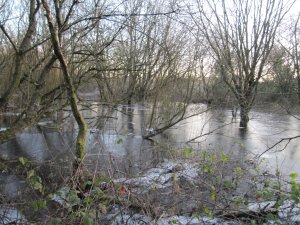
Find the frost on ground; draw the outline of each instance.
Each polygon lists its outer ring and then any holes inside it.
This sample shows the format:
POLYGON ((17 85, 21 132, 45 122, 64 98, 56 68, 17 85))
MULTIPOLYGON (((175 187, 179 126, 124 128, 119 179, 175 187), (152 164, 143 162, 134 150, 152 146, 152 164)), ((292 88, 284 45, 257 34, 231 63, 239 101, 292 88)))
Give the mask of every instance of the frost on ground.
POLYGON ((285 200, 280 206, 276 208, 276 201, 268 201, 257 203, 253 203, 249 204, 248 208, 250 211, 257 212, 276 212, 278 220, 280 221, 280 224, 285 224, 285 221, 288 221, 290 223, 300 224, 300 204, 296 204, 294 201, 289 200, 285 200))
MULTIPOLYGON (((104 225, 124 225, 122 224, 131 225, 165 225, 169 224, 190 225, 215 225, 220 224, 229 225, 252 224, 253 220, 249 220, 249 218, 239 218, 228 220, 216 217, 210 217, 197 215, 189 216, 179 216, 181 215, 168 216, 167 214, 163 214, 158 218, 155 219, 138 213, 134 213, 122 208, 121 206, 114 206, 110 211, 110 212, 105 218, 101 220, 99 224, 104 225)), ((278 214, 278 217, 262 222, 261 220, 260 224, 284 224, 288 225, 293 224, 300 224, 300 210, 298 204, 297 208, 293 201, 285 201, 281 207, 277 210, 278 214)), ((257 213, 266 211, 274 212, 275 201, 265 201, 267 202, 253 203, 249 204, 248 208, 249 212, 257 212, 257 213)))
POLYGON ((166 161, 157 167, 149 170, 141 176, 134 178, 129 179, 123 178, 118 179, 113 182, 120 183, 131 186, 131 191, 135 193, 144 193, 152 189, 161 189, 172 186, 175 178, 178 179, 182 178, 186 179, 191 182, 198 176, 199 168, 196 163, 190 163, 178 162, 166 161))
MULTIPOLYGON (((100 218, 98 224, 104 225, 106 224, 119 225, 123 224, 132 225, 137 225, 146 224, 153 225, 176 224, 184 225, 201 224, 209 225, 212 224, 225 224, 229 225, 244 224, 251 224, 252 221, 257 221, 258 224, 283 224, 300 223, 300 206, 291 201, 287 200, 279 205, 274 201, 268 201, 256 202, 254 186, 250 176, 237 170, 232 171, 223 169, 217 172, 217 177, 206 171, 204 167, 196 163, 184 161, 165 161, 156 167, 145 171, 142 175, 132 178, 124 178, 116 179, 107 185, 105 190, 106 195, 114 199, 113 204, 108 206, 107 213, 100 218), (272 214, 274 217, 268 219, 268 214, 272 214), (253 203, 249 203, 251 193, 253 203), (241 202, 245 197, 248 197, 247 201, 241 202)), ((68 194, 69 190, 62 189, 54 195, 52 199, 64 206, 70 207, 75 204, 71 200, 72 195, 68 194)))
POLYGON ((272 201, 240 205, 236 207, 232 204, 231 200, 237 198, 243 199, 244 196, 248 196, 255 193, 252 184, 251 176, 244 174, 246 176, 240 176, 235 185, 231 185, 227 181, 234 180, 235 176, 242 174, 235 171, 236 173, 224 170, 217 174, 224 178, 221 182, 213 183, 217 180, 212 175, 204 171, 202 167, 195 163, 182 161, 166 161, 160 165, 147 171, 139 177, 129 179, 123 178, 114 181, 115 183, 126 187, 128 191, 126 198, 130 201, 130 205, 122 204, 109 211, 108 216, 99 224, 111 224, 115 225, 124 224, 134 225, 147 224, 151 225, 176 224, 184 225, 193 224, 226 224, 230 225, 241 224, 250 224, 257 219, 259 224, 278 223, 282 224, 300 223, 300 210, 291 201, 285 201, 279 208, 275 208, 276 202, 272 201), (206 212, 207 207, 213 208, 215 202, 214 199, 219 197, 223 199, 218 199, 218 207, 214 211, 206 212), (274 219, 265 220, 269 214, 274 214, 274 219), (217 192, 219 196, 212 196, 213 191, 217 192), (213 189, 210 183, 215 185, 213 189), (207 216, 210 212, 211 218, 207 216))
POLYGON ((130 199, 128 205, 124 204, 114 207, 104 219, 98 224, 114 224, 112 225, 125 224, 137 225, 144 224, 154 225, 175 224, 241 224, 236 221, 227 221, 216 217, 212 218, 194 215, 204 210, 203 204, 211 201, 211 196, 206 177, 211 175, 204 172, 197 163, 182 161, 166 161, 155 168, 150 169, 140 176, 128 179, 122 178, 113 181, 114 183, 121 186, 125 186, 128 191, 128 195, 123 197, 127 200, 130 199), (135 208, 135 210, 130 209, 135 208))
POLYGON ((101 220, 99 224, 104 225, 125 225, 123 224, 130 225, 165 225, 169 224, 188 225, 214 225, 218 224, 231 225, 236 225, 241 224, 237 221, 229 221, 223 220, 219 218, 213 218, 197 216, 176 216, 178 215, 172 216, 162 215, 161 217, 156 219, 136 213, 137 214, 131 214, 125 211, 122 212, 119 207, 114 207, 105 219, 101 220))

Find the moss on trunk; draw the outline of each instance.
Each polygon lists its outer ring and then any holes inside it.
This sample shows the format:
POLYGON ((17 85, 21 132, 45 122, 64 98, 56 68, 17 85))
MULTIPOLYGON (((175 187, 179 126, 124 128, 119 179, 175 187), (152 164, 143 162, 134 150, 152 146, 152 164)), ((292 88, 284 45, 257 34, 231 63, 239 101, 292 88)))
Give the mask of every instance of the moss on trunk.
MULTIPOLYGON (((56 56, 59 61, 67 87, 68 99, 69 100, 73 115, 78 125, 79 130, 76 141, 76 158, 74 166, 74 170, 77 170, 85 156, 86 140, 87 127, 83 117, 80 112, 77 103, 77 97, 75 89, 68 69, 67 62, 63 53, 60 42, 59 33, 59 28, 55 27, 53 20, 52 13, 51 15, 51 10, 47 2, 48 1, 43 0, 42 3, 46 12, 46 15, 51 36, 52 45, 56 56)), ((55 12, 58 13, 60 12, 55 12)))

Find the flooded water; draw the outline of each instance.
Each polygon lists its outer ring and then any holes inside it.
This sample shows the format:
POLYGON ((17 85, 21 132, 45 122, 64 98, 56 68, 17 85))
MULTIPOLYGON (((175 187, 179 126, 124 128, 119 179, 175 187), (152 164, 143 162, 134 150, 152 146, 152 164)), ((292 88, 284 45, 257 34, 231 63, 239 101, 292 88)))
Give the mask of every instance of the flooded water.
MULTIPOLYGON (((194 177, 190 174, 198 174, 192 160, 187 163, 175 160, 178 153, 183 152, 188 148, 193 149, 193 153, 210 152, 223 152, 233 160, 229 167, 236 168, 243 164, 242 168, 252 167, 253 164, 244 162, 255 162, 258 158, 261 162, 262 174, 266 171, 274 173, 278 170, 285 175, 295 172, 300 173, 300 148, 298 139, 291 140, 289 143, 283 142, 268 151, 275 143, 283 139, 299 135, 300 131, 300 121, 293 116, 280 114, 251 111, 250 120, 247 130, 239 127, 239 118, 232 118, 231 110, 221 109, 208 109, 206 105, 191 105, 187 110, 187 118, 149 140, 143 139, 144 135, 152 133, 156 128, 162 128, 174 112, 162 114, 158 113, 152 116, 153 111, 151 106, 136 105, 128 106, 120 106, 111 110, 106 107, 95 104, 83 112, 89 127, 87 139, 87 152, 85 160, 85 164, 92 172, 96 171, 108 175, 116 182, 121 181, 132 182, 134 187, 139 182, 143 181, 142 186, 154 186, 147 183, 149 177, 151 182, 161 180, 162 190, 171 193, 172 186, 166 187, 172 180, 173 173, 189 175, 182 178, 182 182, 187 185, 186 177, 194 177), (171 164, 177 169, 169 169, 171 164)), ((65 111, 63 117, 70 118, 62 124, 56 119, 41 122, 36 126, 26 129, 14 139, 0 145, 0 154, 1 160, 17 161, 22 155, 38 165, 49 192, 53 192, 64 186, 67 176, 71 174, 72 162, 74 158, 74 143, 76 138, 77 128, 68 111, 65 111)), ((31 192, 24 176, 20 176, 8 169, 1 168, 0 177, 0 193, 10 201, 24 200, 31 192)), ((187 213, 193 212, 194 205, 198 207, 206 195, 209 203, 209 188, 202 191, 203 195, 199 196, 199 190, 192 192, 189 187, 178 201, 178 196, 165 198, 164 192, 160 195, 156 193, 146 193, 145 196, 151 196, 154 205, 167 204, 178 204, 178 210, 187 213), (194 203, 184 198, 184 196, 191 196, 191 192, 195 194, 192 198, 194 203), (160 201, 167 198, 168 203, 160 201), (181 201, 188 204, 182 205, 181 201)), ((239 197, 248 192, 253 182, 247 178, 240 180, 239 188, 235 191, 239 197)), ((0 117, 0 131, 5 130, 17 115, 10 114, 0 117)), ((6 214, 12 214, 11 218, 23 219, 22 215, 14 208, 2 208, 6 214)), ((232 168, 222 168, 226 180, 232 168)), ((205 180, 205 171, 200 175, 205 180)), ((25 210, 27 219, 30 214, 25 210)), ((195 177, 196 182, 200 177, 195 177)), ((0 217, 4 214, 0 211, 0 217)), ((182 188, 182 193, 186 190, 182 188)))
MULTIPOLYGON (((154 138, 156 142, 179 147, 192 147, 198 151, 223 152, 237 159, 241 159, 250 160, 259 158, 264 166, 273 173, 278 170, 285 175, 295 172, 300 173, 300 138, 289 141, 291 142, 284 141, 269 150, 267 150, 282 139, 296 136, 300 134, 300 120, 290 115, 278 114, 253 111, 250 114, 250 119, 247 130, 239 127, 239 118, 232 118, 232 114, 230 110, 218 109, 206 110, 206 105, 194 105, 189 108, 189 115, 198 112, 203 112, 198 115, 182 121, 162 134, 154 138)), ((120 110, 114 114, 114 119, 110 120, 105 129, 111 133, 101 140, 108 145, 111 152, 122 155, 132 162, 142 164, 152 161, 157 162, 164 153, 161 149, 154 149, 154 146, 148 141, 141 139, 141 135, 145 134, 149 128, 146 124, 151 113, 151 109, 137 105, 132 107, 127 115, 120 110), (119 137, 125 140, 121 144, 116 144, 119 137)), ((161 148, 160 144, 155 147, 161 148)))
MULTIPOLYGON (((230 110, 221 110, 215 109, 207 110, 206 105, 192 105, 188 110, 188 114, 201 113, 182 121, 162 134, 153 138, 154 141, 145 140, 141 137, 152 129, 163 125, 153 123, 154 127, 150 127, 148 123, 152 111, 150 106, 134 105, 130 107, 124 106, 118 107, 116 111, 109 113, 102 107, 94 105, 90 111, 84 111, 90 128, 88 134, 86 164, 92 168, 98 170, 104 169, 108 172, 120 176, 136 174, 156 165, 164 158, 170 156, 169 147, 180 149, 187 146, 192 147, 197 151, 222 151, 237 159, 252 159, 258 156, 283 138, 299 135, 300 131, 300 121, 292 116, 252 111, 250 115, 250 121, 247 131, 239 127, 239 118, 233 119, 230 110)), ((66 155, 72 156, 72 150, 76 131, 76 127, 71 123, 62 130, 45 126, 46 121, 39 126, 25 130, 15 139, 0 145, 1 158, 6 159, 14 159, 20 156, 24 156, 30 159, 38 161, 44 161, 55 158, 60 158, 66 155)), ((285 141, 259 157, 264 161, 264 165, 273 172, 278 168, 284 175, 293 172, 300 173, 300 139, 294 139, 287 146, 285 141)), ((0 129, 4 129, 3 122, 0 129)))

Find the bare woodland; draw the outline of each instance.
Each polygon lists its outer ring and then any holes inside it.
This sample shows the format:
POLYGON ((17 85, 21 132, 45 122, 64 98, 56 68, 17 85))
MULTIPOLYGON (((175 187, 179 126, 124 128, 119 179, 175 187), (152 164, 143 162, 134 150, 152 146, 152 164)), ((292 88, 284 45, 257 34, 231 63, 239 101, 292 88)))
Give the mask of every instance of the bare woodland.
POLYGON ((298 37, 299 17, 292 20, 289 36, 291 40, 288 44, 283 42, 277 33, 293 2, 278 1, 253 1, 228 3, 224 1, 197 1, 190 5, 182 3, 151 1, 142 3, 136 1, 126 2, 119 5, 100 1, 32 1, 18 3, 11 1, 1 1, 1 34, 2 44, 1 65, 2 69, 1 98, 1 110, 7 110, 12 107, 22 111, 21 115, 11 129, 1 134, 2 142, 16 131, 33 123, 45 115, 67 105, 71 106, 77 122, 84 131, 84 122, 76 106, 78 102, 78 90, 88 91, 98 89, 99 100, 110 104, 146 101, 156 103, 160 101, 176 101, 189 102, 194 91, 202 89, 198 100, 212 101, 214 97, 212 93, 203 94, 212 84, 207 83, 214 77, 220 77, 234 96, 241 111, 240 126, 246 126, 249 119, 248 114, 254 103, 259 82, 270 73, 267 68, 272 66, 269 59, 274 46, 281 46, 286 55, 280 55, 281 65, 273 64, 278 78, 278 67, 290 66, 291 76, 286 75, 292 89, 299 80, 299 49, 298 37), (212 68, 203 68, 203 60, 210 63, 212 68), (10 18, 13 12, 17 18, 10 18))
POLYGON ((141 1, 137 0, 121 1, 86 0, 0 0, 0 114, 12 113, 16 116, 7 128, 0 130, 0 144, 8 142, 25 129, 33 126, 43 119, 57 117, 61 110, 69 109, 76 122, 77 129, 75 150, 74 173, 79 173, 85 156, 88 123, 81 113, 89 100, 96 101, 113 111, 117 105, 147 104, 151 105, 151 117, 145 124, 143 138, 150 139, 175 125, 180 121, 192 116, 186 113, 189 106, 195 103, 203 103, 210 107, 239 108, 239 125, 246 130, 249 119, 249 113, 255 104, 259 93, 263 93, 266 102, 287 101, 292 105, 300 104, 300 15, 289 14, 296 1, 274 0, 249 0, 241 1, 209 0, 173 1, 155 0, 141 1))

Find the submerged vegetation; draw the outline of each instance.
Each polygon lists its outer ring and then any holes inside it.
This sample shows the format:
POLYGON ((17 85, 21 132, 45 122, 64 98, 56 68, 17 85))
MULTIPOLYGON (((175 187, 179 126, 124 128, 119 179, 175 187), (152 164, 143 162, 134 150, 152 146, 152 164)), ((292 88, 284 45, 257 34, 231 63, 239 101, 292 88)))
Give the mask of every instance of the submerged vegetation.
MULTIPOLYGON (((237 158, 221 151, 208 150, 201 146, 202 138, 213 134, 228 124, 239 122, 239 133, 245 133, 250 119, 249 114, 254 105, 279 105, 282 111, 299 120, 294 111, 300 103, 299 32, 299 16, 292 13, 295 1, 272 0, 222 1, 212 0, 173 1, 151 0, 146 1, 58 0, 0 0, 0 179, 3 183, 0 196, 0 224, 7 224, 227 224, 289 224, 300 220, 299 215, 300 186, 297 173, 291 173, 289 177, 283 176, 280 169, 273 176, 263 169, 258 159, 237 158), (231 122, 207 128, 208 121, 202 121, 203 127, 191 138, 181 143, 177 140, 184 136, 178 124, 184 127, 184 122, 198 115, 204 115, 214 108, 231 109, 233 118, 231 122), (121 169, 121 163, 115 160, 114 154, 122 154, 117 148, 136 138, 146 142, 145 158, 151 153, 151 161, 138 159, 146 164, 138 168, 133 158, 121 169), (113 137, 109 144, 111 152, 103 154, 101 135, 113 137), (178 129, 179 135, 172 137, 166 133, 171 129, 178 129), (139 120, 135 119, 134 104, 139 110, 139 120), (32 151, 20 149, 30 146, 27 142, 31 142, 32 151), (43 142, 35 137, 43 132, 43 142), (119 125, 118 118, 124 119, 126 123, 119 125), (134 126, 137 122, 140 130, 136 131, 134 126)), ((265 152, 284 141, 289 143, 298 136, 281 139, 265 152)))

